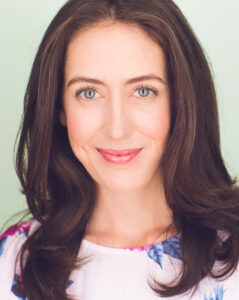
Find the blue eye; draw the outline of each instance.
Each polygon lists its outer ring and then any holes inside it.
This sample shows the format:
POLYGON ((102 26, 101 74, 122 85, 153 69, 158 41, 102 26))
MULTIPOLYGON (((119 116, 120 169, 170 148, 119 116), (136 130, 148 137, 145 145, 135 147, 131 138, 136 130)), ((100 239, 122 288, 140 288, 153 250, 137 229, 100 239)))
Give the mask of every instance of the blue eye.
POLYGON ((138 86, 135 89, 136 92, 138 89, 140 96, 141 100, 149 101, 152 97, 152 96, 149 96, 150 92, 152 92, 154 97, 155 95, 156 97, 159 93, 160 92, 156 89, 152 87, 150 87, 146 86, 142 84, 138 86))
POLYGON ((142 88, 140 88, 139 91, 145 91, 141 94, 143 97, 147 97, 149 94, 149 89, 144 87, 142 88), (146 93, 144 92, 147 91, 146 93))
MULTIPOLYGON (((76 91, 75 96, 78 97, 79 95, 81 99, 81 93, 84 92, 83 95, 84 95, 83 100, 86 99, 90 100, 95 98, 94 97, 96 91, 97 90, 89 86, 86 86, 76 91)), ((158 90, 154 88, 142 85, 141 85, 137 87, 136 86, 135 91, 143 91, 143 93, 138 93, 142 95, 138 98, 147 98, 150 92, 151 91, 155 96, 158 95, 158 90)))
POLYGON ((94 95, 94 94, 96 91, 95 89, 88 87, 84 87, 86 88, 81 88, 80 90, 76 91, 75 96, 79 96, 83 91, 84 93, 84 95, 86 99, 92 99, 94 95))
POLYGON ((144 91, 141 93, 139 92, 143 98, 148 97, 150 93, 150 91, 154 93, 156 95, 158 94, 157 90, 149 88, 150 87, 143 86, 141 87, 135 89, 139 91, 144 91))

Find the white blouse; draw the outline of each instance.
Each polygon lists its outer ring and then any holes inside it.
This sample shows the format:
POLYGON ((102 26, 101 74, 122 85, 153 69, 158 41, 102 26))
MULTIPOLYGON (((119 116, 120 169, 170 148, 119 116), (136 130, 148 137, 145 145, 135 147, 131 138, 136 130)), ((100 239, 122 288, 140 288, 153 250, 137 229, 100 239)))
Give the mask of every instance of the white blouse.
MULTIPOLYGON (((156 300, 160 299, 185 300, 239 300, 239 267, 229 278, 222 281, 216 280, 209 277, 204 278, 199 284, 196 293, 192 295, 192 291, 173 297, 160 297, 150 288, 149 283, 153 283, 153 278, 161 283, 174 283, 178 280, 182 264, 180 257, 180 234, 179 234, 162 242, 137 248, 111 248, 96 244, 84 239, 82 241, 78 256, 87 256, 91 255, 92 259, 79 269, 72 271, 68 281, 67 293, 79 300, 156 300)), ((0 235, 0 300, 9 300, 24 299, 23 292, 21 286, 21 276, 18 260, 16 271, 14 269, 16 259, 19 250, 26 239, 40 225, 35 219, 18 223, 0 235)), ((214 268, 219 267, 219 263, 215 263, 214 268)))

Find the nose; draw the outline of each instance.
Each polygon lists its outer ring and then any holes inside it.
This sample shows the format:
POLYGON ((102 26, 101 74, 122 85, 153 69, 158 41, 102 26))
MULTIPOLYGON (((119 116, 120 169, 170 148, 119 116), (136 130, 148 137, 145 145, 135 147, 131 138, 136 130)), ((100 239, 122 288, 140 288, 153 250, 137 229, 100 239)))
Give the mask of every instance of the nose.
POLYGON ((109 136, 114 139, 124 139, 130 134, 130 130, 132 130, 129 107, 127 100, 124 99, 118 95, 117 95, 108 100, 107 103, 107 113, 105 117, 105 126, 109 136))

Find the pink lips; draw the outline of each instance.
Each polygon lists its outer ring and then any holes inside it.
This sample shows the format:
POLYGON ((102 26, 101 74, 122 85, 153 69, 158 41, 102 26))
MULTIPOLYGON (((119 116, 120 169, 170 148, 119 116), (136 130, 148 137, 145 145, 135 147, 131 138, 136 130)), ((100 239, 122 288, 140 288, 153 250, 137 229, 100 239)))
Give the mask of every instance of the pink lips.
POLYGON ((117 164, 123 164, 128 162, 134 158, 142 149, 143 148, 137 149, 120 150, 102 149, 97 148, 97 149, 102 156, 108 161, 117 164))

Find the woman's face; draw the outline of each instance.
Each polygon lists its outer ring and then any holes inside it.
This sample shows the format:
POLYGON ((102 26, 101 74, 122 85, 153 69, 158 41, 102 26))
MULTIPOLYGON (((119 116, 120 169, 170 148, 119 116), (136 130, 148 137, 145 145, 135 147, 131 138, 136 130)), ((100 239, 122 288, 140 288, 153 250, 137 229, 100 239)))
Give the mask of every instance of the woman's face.
POLYGON ((60 123, 67 127, 70 144, 75 155, 95 181, 100 185, 112 191, 124 192, 142 188, 159 175, 158 171, 170 125, 170 109, 169 88, 167 83, 165 59, 162 49, 145 34, 142 30, 131 25, 119 24, 104 26, 102 22, 97 26, 80 33, 73 38, 68 47, 66 57, 63 102, 64 111, 60 113, 60 123), (142 148, 141 152, 132 160, 125 164, 120 165, 109 162, 103 158, 96 148, 113 149, 118 150, 142 148), (128 82, 130 79, 148 75, 154 75, 160 78, 128 82), (81 81, 80 77, 97 79, 102 83, 81 81))

